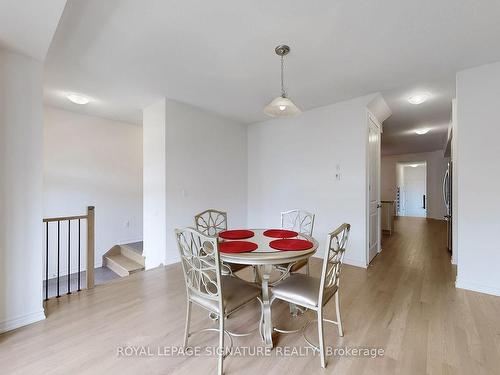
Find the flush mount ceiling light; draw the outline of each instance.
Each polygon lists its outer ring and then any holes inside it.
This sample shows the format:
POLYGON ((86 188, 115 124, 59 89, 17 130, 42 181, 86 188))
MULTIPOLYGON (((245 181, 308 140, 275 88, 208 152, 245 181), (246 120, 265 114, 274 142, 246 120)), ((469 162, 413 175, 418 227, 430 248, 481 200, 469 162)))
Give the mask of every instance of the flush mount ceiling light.
POLYGON ((264 109, 264 113, 272 117, 294 117, 301 114, 301 110, 288 98, 286 91, 284 87, 284 56, 290 52, 290 47, 286 45, 280 45, 275 48, 276 53, 281 59, 281 95, 272 100, 264 109))
POLYGON ((428 133, 430 129, 428 128, 421 128, 423 129, 419 129, 415 130, 415 133, 419 135, 422 135, 428 133))
POLYGON ((415 168, 419 166, 421 164, 410 164, 409 166, 413 168, 415 168))
POLYGON ((83 105, 87 104, 92 100, 88 97, 80 94, 73 93, 67 95, 67 99, 76 104, 83 105))
POLYGON ((411 96, 408 98, 408 102, 412 104, 417 105, 424 103, 430 96, 428 93, 419 93, 421 94, 416 94, 411 96))

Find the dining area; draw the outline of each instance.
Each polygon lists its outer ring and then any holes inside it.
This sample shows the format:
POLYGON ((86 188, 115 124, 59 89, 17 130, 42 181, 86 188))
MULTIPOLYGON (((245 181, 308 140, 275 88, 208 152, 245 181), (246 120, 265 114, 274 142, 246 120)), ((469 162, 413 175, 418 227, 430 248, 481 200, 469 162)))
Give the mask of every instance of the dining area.
POLYGON ((304 346, 320 357, 318 367, 325 368, 327 364, 327 347, 333 346, 338 338, 344 335, 341 317, 340 295, 339 288, 342 263, 348 243, 350 224, 344 223, 332 229, 322 242, 314 238, 314 214, 304 210, 295 209, 281 213, 281 225, 276 228, 233 228, 228 224, 228 213, 214 209, 208 209, 194 216, 194 226, 175 230, 186 290, 186 315, 183 344, 184 348, 196 347, 197 334, 203 332, 213 332, 217 339, 215 354, 217 358, 217 374, 224 374, 224 360, 233 353, 239 338, 255 336, 262 347, 268 351, 281 350, 276 338, 283 335, 302 335, 304 346), (245 309, 257 309, 253 315, 259 317, 255 323, 245 324, 246 331, 236 332, 228 327, 228 320, 237 320, 237 312, 245 309), (288 305, 286 320, 292 321, 293 328, 281 327, 273 315, 277 301, 288 305), (201 329, 192 330, 192 309, 200 309, 206 312, 206 321, 201 329), (310 257, 320 257, 321 263, 319 272, 311 272, 310 257), (337 337, 325 336, 325 325, 335 325, 337 337), (330 303, 335 305, 335 317, 326 316, 324 307, 330 303), (312 325, 316 326, 317 340, 307 337, 312 325))

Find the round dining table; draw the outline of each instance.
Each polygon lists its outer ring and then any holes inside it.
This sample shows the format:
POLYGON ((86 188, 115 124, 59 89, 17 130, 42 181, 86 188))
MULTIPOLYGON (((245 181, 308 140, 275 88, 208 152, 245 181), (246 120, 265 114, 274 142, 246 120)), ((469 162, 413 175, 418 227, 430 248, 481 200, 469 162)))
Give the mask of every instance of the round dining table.
POLYGON ((273 329, 270 300, 271 299, 270 282, 270 277, 273 270, 273 266, 283 264, 288 264, 309 258, 315 253, 318 247, 318 243, 314 238, 296 232, 278 229, 251 229, 247 230, 231 230, 219 233, 219 237, 220 241, 219 248, 220 259, 226 263, 245 265, 251 265, 257 268, 259 277, 262 290, 262 317, 260 323, 260 332, 262 340, 267 347, 273 347, 272 335, 273 329), (227 245, 236 245, 236 251, 234 251, 228 246, 226 252, 222 244, 226 242, 231 242, 227 245), (246 245, 247 250, 239 252, 238 247, 233 241, 241 241, 245 242, 239 246, 241 251, 246 245), (297 249, 292 246, 286 246, 293 243, 298 244, 297 249), (241 235, 230 235, 233 233, 241 235))

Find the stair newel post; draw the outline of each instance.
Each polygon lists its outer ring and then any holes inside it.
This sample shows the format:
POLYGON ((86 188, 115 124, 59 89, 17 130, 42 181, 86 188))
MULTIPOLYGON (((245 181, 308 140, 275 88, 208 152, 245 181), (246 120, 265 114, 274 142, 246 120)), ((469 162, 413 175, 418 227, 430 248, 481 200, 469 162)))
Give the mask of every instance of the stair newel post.
POLYGON ((87 206, 87 248, 86 281, 87 289, 93 289, 95 284, 94 275, 94 264, 95 242, 95 206, 87 206))

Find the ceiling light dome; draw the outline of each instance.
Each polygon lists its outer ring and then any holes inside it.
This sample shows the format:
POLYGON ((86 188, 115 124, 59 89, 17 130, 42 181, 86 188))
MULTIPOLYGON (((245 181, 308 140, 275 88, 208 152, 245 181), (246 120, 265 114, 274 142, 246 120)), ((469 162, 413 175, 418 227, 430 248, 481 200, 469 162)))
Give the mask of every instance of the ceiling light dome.
POLYGON ((288 98, 286 91, 284 88, 284 56, 288 54, 290 50, 290 47, 286 45, 280 45, 275 48, 276 54, 280 56, 281 60, 281 96, 277 97, 270 102, 264 109, 264 113, 272 117, 294 117, 300 115, 301 111, 290 98, 288 98))
POLYGON ((76 104, 83 105, 87 104, 92 100, 88 97, 80 94, 73 93, 67 95, 67 99, 76 104))
POLYGON ((428 133, 430 129, 428 128, 424 128, 420 129, 416 129, 415 132, 416 134, 421 135, 428 133))
POLYGON ((412 104, 417 105, 424 103, 430 96, 428 93, 419 93, 421 94, 416 94, 411 96, 408 98, 408 102, 412 104))

